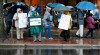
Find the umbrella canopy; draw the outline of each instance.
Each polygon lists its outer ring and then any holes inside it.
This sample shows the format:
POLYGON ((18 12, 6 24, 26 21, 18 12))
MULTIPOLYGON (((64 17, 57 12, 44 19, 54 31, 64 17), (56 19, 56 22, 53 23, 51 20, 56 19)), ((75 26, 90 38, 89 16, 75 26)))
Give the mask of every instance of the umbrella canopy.
POLYGON ((85 10, 92 10, 96 9, 96 7, 93 3, 86 1, 81 1, 83 2, 79 2, 76 6, 77 8, 85 10))
POLYGON ((29 9, 29 6, 24 3, 20 2, 16 2, 14 6, 12 8, 14 11, 13 10, 14 14, 17 10, 17 8, 21 8, 22 9, 24 13, 28 13, 29 9))
POLYGON ((52 8, 59 6, 66 6, 64 4, 58 3, 48 3, 47 5, 52 8))
POLYGON ((21 2, 16 2, 17 7, 18 6, 25 5, 25 3, 21 2))
POLYGON ((54 8, 53 11, 71 11, 70 8, 69 8, 65 6, 58 6, 54 8))
POLYGON ((4 9, 9 6, 11 7, 16 3, 7 3, 3 5, 3 9, 4 9))

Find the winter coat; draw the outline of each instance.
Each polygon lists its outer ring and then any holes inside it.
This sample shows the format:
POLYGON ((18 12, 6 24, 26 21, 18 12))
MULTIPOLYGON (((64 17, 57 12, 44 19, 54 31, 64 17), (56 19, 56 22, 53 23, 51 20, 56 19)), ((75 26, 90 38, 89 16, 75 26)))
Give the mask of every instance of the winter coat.
POLYGON ((85 27, 90 28, 95 28, 94 24, 96 24, 96 23, 92 17, 90 15, 88 18, 87 16, 86 23, 87 21, 87 26, 85 27))
POLYGON ((11 11, 3 10, 3 13, 5 17, 5 21, 12 21, 13 15, 11 11))
POLYGON ((84 15, 80 10, 78 13, 78 23, 79 25, 83 25, 84 23, 84 15))

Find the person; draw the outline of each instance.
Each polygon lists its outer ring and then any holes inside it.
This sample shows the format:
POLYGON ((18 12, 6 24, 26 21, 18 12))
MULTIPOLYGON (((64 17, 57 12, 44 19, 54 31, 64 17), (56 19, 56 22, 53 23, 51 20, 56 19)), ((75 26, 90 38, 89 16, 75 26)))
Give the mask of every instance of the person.
POLYGON ((70 25, 71 21, 70 23, 71 19, 71 16, 68 11, 64 11, 64 14, 62 14, 60 19, 59 22, 58 28, 60 28, 58 30, 62 29, 62 31, 60 35, 62 37, 63 37, 64 42, 65 41, 69 40, 70 36, 70 32, 71 24, 70 25))
POLYGON ((72 13, 71 11, 71 16, 73 20, 72 23, 72 30, 74 27, 78 27, 77 22, 77 12, 74 7, 72 13))
MULTIPOLYGON (((38 41, 41 42, 41 37, 42 25, 38 25, 34 26, 30 26, 30 33, 33 37, 34 38, 34 42, 38 41)), ((31 6, 31 10, 29 14, 29 17, 37 18, 40 18, 41 17, 37 11, 35 10, 36 8, 31 6)), ((30 19, 31 19, 32 18, 30 18, 30 19)))
POLYGON ((4 9, 3 13, 5 18, 6 30, 6 34, 9 35, 12 24, 12 20, 13 16, 10 6, 7 6, 6 9, 4 9))
POLYGON ((91 38, 94 38, 93 33, 94 28, 95 28, 94 24, 98 23, 95 21, 94 20, 91 13, 90 13, 87 18, 86 20, 87 24, 86 28, 87 27, 88 28, 88 32, 86 34, 85 38, 87 38, 87 37, 91 32, 91 38))
POLYGON ((83 27, 84 23, 84 15, 83 10, 79 9, 78 14, 78 20, 79 28, 77 32, 76 31, 76 36, 80 38, 83 37, 83 29, 84 25, 83 27))
MULTIPOLYGON (((46 39, 45 35, 47 30, 48 30, 48 35, 49 39, 53 39, 52 36, 50 23, 50 19, 49 21, 51 15, 50 12, 51 8, 47 6, 46 5, 46 10, 42 20, 43 20, 43 25, 42 38, 45 39, 46 39)), ((51 17, 51 19, 52 19, 52 18, 51 17)))
POLYGON ((19 21, 19 14, 23 13, 22 9, 21 8, 17 8, 17 13, 14 14, 13 19, 14 21, 15 19, 15 25, 16 29, 17 37, 18 40, 23 39, 23 35, 24 31, 23 33, 23 28, 19 28, 19 24, 20 26, 19 21))
MULTIPOLYGON (((96 21, 99 20, 99 12, 96 12, 93 17, 94 17, 95 22, 96 21)), ((99 28, 99 24, 97 22, 95 25, 95 29, 98 30, 99 28)))

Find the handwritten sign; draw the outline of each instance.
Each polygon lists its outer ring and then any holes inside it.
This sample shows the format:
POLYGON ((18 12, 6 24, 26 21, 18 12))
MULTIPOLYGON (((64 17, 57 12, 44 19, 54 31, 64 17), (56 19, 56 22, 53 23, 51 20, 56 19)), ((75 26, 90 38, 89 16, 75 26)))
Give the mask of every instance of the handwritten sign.
POLYGON ((41 25, 41 18, 30 18, 30 26, 34 26, 41 25))

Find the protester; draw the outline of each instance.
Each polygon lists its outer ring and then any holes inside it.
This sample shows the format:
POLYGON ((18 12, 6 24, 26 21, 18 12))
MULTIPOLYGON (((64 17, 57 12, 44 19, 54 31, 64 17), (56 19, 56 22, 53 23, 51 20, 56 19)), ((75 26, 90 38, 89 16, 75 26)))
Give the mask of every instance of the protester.
POLYGON ((61 29, 62 29, 62 31, 60 35, 62 38, 63 36, 64 41, 65 41, 69 40, 70 36, 70 31, 71 25, 70 27, 71 23, 70 25, 71 17, 71 16, 68 11, 64 11, 64 14, 61 15, 61 20, 60 18, 58 28, 61 29))
POLYGON ((23 13, 22 9, 21 8, 17 8, 17 13, 14 14, 13 19, 15 20, 15 24, 17 37, 18 40, 23 39, 23 35, 24 31, 23 33, 23 28, 19 28, 19 24, 20 26, 19 21, 19 14, 23 13))
MULTIPOLYGON (((41 36, 42 26, 41 25, 38 25, 34 26, 30 26, 30 33, 33 37, 35 42, 37 41, 41 42, 41 36)), ((28 18, 29 16, 31 20, 32 16, 34 18, 41 18, 41 17, 37 11, 35 10, 36 8, 31 6, 31 10, 30 10, 28 18)))
POLYGON ((83 31, 84 25, 83 27, 84 23, 84 15, 83 10, 80 10, 79 8, 78 15, 78 19, 79 29, 76 33, 76 36, 79 37, 83 37, 83 31))
POLYGON ((92 16, 92 14, 89 14, 86 20, 87 24, 87 28, 89 29, 85 37, 87 37, 91 32, 91 38, 94 38, 93 33, 94 28, 95 28, 94 24, 98 23, 95 21, 94 20, 92 16))
POLYGON ((7 6, 6 9, 4 9, 3 13, 5 18, 6 30, 7 37, 9 35, 12 24, 12 20, 13 16, 10 6, 7 6))
MULTIPOLYGON (((51 30, 50 19, 51 14, 50 13, 51 8, 47 6, 46 5, 46 10, 42 20, 43 20, 43 25, 42 38, 45 39, 47 38, 45 37, 46 31, 48 31, 48 37, 49 39, 53 39, 52 36, 51 30)), ((51 17, 51 19, 52 19, 52 18, 51 17)))

